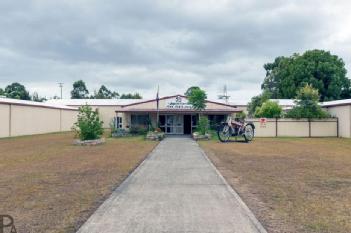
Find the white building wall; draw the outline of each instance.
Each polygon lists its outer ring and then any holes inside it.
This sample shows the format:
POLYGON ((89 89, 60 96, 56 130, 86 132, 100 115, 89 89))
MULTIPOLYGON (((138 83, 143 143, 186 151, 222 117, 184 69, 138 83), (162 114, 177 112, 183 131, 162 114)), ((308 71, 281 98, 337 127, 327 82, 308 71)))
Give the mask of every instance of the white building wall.
MULTIPOLYGON (((116 106, 91 106, 94 110, 98 109, 99 115, 101 119, 103 122, 103 127, 106 128, 110 128, 110 124, 113 119, 116 115, 116 110, 120 107, 116 106)), ((74 106, 70 105, 73 107, 81 107, 79 106, 74 106)))
POLYGON ((4 104, 0 104, 0 137, 8 137, 9 135, 10 126, 9 125, 10 114, 9 109, 10 109, 10 105, 4 104))
POLYGON ((76 120, 78 112, 77 110, 54 108, 45 107, 21 104, 14 104, 0 103, 0 137, 7 137, 38 134, 65 131, 69 131, 73 125, 76 120))
POLYGON ((339 129, 338 127, 339 132, 339 136, 342 137, 350 138, 351 136, 351 105, 345 105, 343 106, 335 106, 325 107, 326 110, 333 116, 337 117, 339 121, 339 129))
POLYGON ((77 111, 61 110, 61 131, 69 131, 73 128, 72 127, 77 120, 78 113, 77 111))
POLYGON ((18 106, 14 105, 10 108, 12 109, 11 116, 11 136, 15 136, 26 135, 47 133, 52 132, 56 132, 60 131, 60 117, 59 110, 55 109, 42 108, 25 106, 18 106))

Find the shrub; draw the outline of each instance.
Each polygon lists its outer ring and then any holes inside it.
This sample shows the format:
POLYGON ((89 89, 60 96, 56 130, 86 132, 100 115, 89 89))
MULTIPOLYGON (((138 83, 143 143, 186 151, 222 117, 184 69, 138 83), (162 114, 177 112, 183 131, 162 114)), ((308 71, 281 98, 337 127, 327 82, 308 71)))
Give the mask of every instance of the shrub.
POLYGON ((127 131, 124 129, 118 128, 110 135, 113 137, 125 137, 129 135, 127 131))
POLYGON ((111 120, 109 125, 111 130, 111 137, 123 137, 128 136, 128 132, 124 129, 120 128, 118 128, 118 123, 116 118, 115 118, 111 120))
POLYGON ((117 124, 115 118, 113 118, 110 122, 109 124, 111 132, 111 137, 116 131, 117 133, 118 127, 117 129, 117 124))
POLYGON ((130 129, 130 134, 135 135, 143 135, 147 134, 148 130, 146 127, 140 126, 131 126, 130 129))
POLYGON ((220 124, 221 123, 215 122, 213 122, 209 121, 209 130, 216 130, 220 124))
POLYGON ((320 108, 312 109, 306 109, 300 106, 296 106, 287 113, 285 117, 288 118, 293 118, 297 119, 304 118, 316 118, 320 119, 323 118, 327 118, 331 117, 329 113, 325 111, 320 108))
POLYGON ((281 117, 282 113, 282 109, 277 102, 276 102, 268 100, 264 102, 261 107, 257 107, 255 113, 255 117, 275 118, 277 118, 281 117))
POLYGON ((74 124, 73 129, 81 140, 92 140, 101 138, 101 137, 103 133, 103 121, 101 121, 97 110, 94 111, 90 106, 86 105, 85 106, 81 106, 79 109, 78 119, 76 123, 74 124))
POLYGON ((198 132, 202 135, 204 135, 208 132, 209 128, 209 122, 208 117, 204 116, 200 116, 200 118, 198 123, 197 132, 198 132))
POLYGON ((148 131, 155 131, 155 129, 152 124, 152 122, 150 118, 148 118, 147 123, 148 127, 147 125, 148 129, 148 131))
POLYGON ((319 105, 318 103, 319 99, 319 95, 318 90, 313 88, 312 86, 307 84, 302 88, 298 91, 297 95, 296 106, 292 109, 286 114, 286 117, 291 118, 326 118, 330 117, 330 114, 322 109, 319 105))
POLYGON ((264 91, 263 93, 257 96, 252 97, 250 103, 249 101, 247 109, 248 110, 248 114, 251 118, 252 117, 256 114, 255 113, 257 107, 261 107, 264 102, 268 100, 272 97, 272 94, 268 91, 264 91))
POLYGON ((235 118, 242 120, 244 120, 246 118, 247 114, 244 112, 238 112, 240 113, 236 113, 235 118))

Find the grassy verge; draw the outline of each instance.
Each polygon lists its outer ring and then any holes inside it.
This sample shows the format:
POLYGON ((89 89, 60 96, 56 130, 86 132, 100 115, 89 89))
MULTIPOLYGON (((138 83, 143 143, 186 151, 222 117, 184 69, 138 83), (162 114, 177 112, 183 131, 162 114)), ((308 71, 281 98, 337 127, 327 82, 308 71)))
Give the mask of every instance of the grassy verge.
POLYGON ((257 138, 251 143, 220 143, 214 140, 199 142, 207 154, 227 180, 238 192, 268 230, 270 232, 351 232, 351 140, 347 139, 329 138, 257 138))
POLYGON ((104 145, 88 147, 72 145, 73 134, 69 133, 52 134, 2 139, 0 143, 0 198, 1 202, 0 209, 0 214, 9 214, 14 217, 16 226, 18 232, 74 232, 118 185, 145 157, 154 147, 156 143, 143 140, 143 137, 113 138, 108 138, 104 145))

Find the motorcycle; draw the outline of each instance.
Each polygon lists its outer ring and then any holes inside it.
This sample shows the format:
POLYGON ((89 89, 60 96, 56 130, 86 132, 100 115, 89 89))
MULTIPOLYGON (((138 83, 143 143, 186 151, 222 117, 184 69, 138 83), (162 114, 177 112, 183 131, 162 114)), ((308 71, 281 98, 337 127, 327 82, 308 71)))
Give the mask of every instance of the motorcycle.
POLYGON ((237 138, 239 136, 244 138, 245 142, 249 142, 253 140, 255 127, 253 123, 251 122, 242 121, 238 120, 234 120, 233 121, 231 117, 228 117, 227 121, 222 123, 219 127, 218 126, 217 133, 218 137, 221 142, 228 142, 231 136, 232 137, 233 136, 237 138))

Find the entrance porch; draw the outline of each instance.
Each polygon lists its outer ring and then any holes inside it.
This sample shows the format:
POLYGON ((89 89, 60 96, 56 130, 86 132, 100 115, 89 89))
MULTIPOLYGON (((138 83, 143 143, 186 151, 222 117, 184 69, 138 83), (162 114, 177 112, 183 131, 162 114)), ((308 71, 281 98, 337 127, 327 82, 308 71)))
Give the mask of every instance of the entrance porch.
MULTIPOLYGON (((167 111, 169 112, 161 111, 158 113, 153 111, 145 112, 134 111, 132 112, 117 112, 117 120, 119 128, 123 128, 129 130, 141 129, 148 130, 159 128, 164 132, 169 135, 189 135, 193 133, 196 129, 198 124, 199 116, 199 112, 191 111, 185 112, 179 111, 167 111), (157 126, 157 115, 159 118, 158 123, 158 128, 157 126)), ((210 123, 210 127, 213 128, 218 124, 226 119, 231 113, 224 112, 202 112, 201 115, 208 117, 210 123)))
POLYGON ((198 118, 198 114, 191 114, 193 115, 188 114, 184 115, 180 114, 168 114, 164 115, 160 115, 159 118, 159 128, 164 132, 167 134, 190 134, 196 129, 197 125, 198 118))

